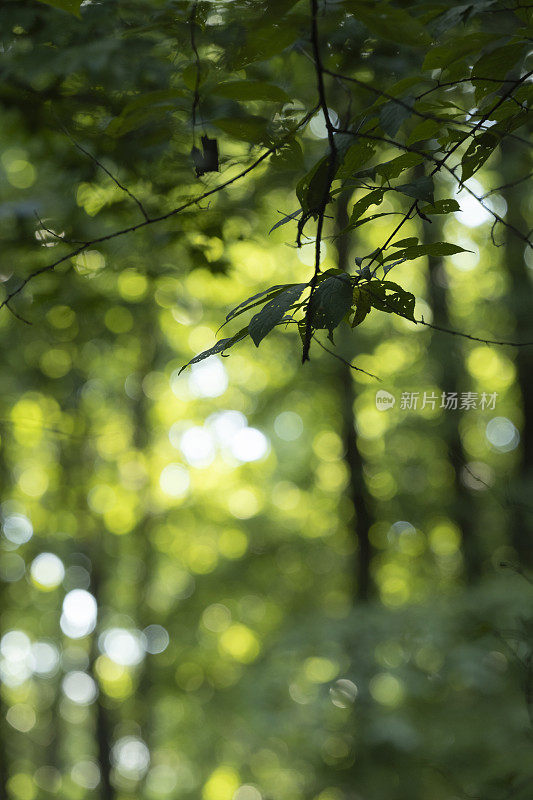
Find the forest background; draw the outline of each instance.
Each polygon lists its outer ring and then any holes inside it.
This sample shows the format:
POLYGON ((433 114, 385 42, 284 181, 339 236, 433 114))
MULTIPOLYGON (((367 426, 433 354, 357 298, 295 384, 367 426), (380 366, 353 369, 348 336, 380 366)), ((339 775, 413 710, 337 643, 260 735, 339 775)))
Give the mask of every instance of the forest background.
POLYGON ((533 651, 531 605, 533 452, 532 275, 529 121, 532 11, 527 3, 486 0, 465 3, 255 0, 186 3, 179 0, 4 0, 0 8, 0 211, 1 259, 0 470, 1 489, 0 796, 15 800, 193 800, 527 800, 532 792, 533 651))

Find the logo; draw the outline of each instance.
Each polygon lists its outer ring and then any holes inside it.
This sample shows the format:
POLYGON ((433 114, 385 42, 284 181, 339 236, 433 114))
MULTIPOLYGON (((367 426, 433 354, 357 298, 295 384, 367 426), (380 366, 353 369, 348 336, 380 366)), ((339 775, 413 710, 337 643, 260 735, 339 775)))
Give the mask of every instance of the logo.
POLYGON ((394 396, 388 392, 384 390, 379 390, 376 394, 375 403, 376 401, 376 408, 381 411, 385 411, 394 407, 396 400, 394 396))

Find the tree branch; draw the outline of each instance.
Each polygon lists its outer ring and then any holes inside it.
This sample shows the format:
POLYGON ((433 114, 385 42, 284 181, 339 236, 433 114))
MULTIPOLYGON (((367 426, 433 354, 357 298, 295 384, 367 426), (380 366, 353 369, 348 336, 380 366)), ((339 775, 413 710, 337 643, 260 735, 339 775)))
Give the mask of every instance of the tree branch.
POLYGON ((313 48, 317 87, 320 107, 323 113, 328 136, 329 150, 328 171, 321 202, 318 212, 318 218, 315 243, 315 258, 314 273, 310 283, 310 291, 305 318, 305 330, 302 357, 302 364, 308 360, 312 336, 311 305, 313 296, 318 280, 320 269, 321 241, 326 207, 328 202, 331 185, 335 174, 337 163, 337 150, 334 135, 334 128, 331 121, 327 104, 324 82, 324 69, 321 58, 319 42, 317 14, 318 16, 318 0, 310 0, 311 12, 311 40, 313 48))

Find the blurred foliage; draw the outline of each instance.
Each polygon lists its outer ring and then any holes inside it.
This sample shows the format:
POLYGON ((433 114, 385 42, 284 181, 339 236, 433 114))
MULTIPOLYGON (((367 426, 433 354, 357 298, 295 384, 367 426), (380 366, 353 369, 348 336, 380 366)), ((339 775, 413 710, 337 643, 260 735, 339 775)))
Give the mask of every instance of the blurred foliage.
POLYGON ((532 637, 530 611, 533 368, 529 349, 490 347, 483 340, 531 341, 531 204, 523 182, 529 173, 527 50, 531 10, 498 2, 390 4, 327 0, 316 15, 324 68, 349 79, 323 74, 335 124, 338 162, 332 157, 325 118, 319 115, 308 3, 282 0, 183 3, 177 0, 91 2, 7 0, 0 8, 2 38, 0 211, 2 300, 13 296, 0 312, 3 347, 0 440, 1 520, 0 795, 11 800, 164 800, 441 800, 531 798, 532 637), (216 331, 228 315, 230 328, 244 298, 252 298, 243 334, 253 337, 225 358, 216 331), (445 169, 429 181, 434 162, 453 149, 463 189, 445 169), (308 307, 313 335, 310 366, 300 367, 308 307), (405 217, 394 254, 394 282, 387 278, 391 231, 405 217), (412 324, 413 318, 478 337, 478 341, 412 324), (294 310, 302 336, 283 336, 294 310), (324 222, 318 274, 315 220, 324 222), (394 407, 379 407, 379 390, 395 398, 394 407), (238 180, 270 148, 276 150, 238 180))

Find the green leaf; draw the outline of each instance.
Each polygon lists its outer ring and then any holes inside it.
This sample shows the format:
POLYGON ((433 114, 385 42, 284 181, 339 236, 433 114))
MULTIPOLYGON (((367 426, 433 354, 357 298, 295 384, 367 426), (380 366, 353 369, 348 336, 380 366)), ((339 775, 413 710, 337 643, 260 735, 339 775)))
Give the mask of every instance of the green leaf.
POLYGON ((315 290, 310 301, 310 316, 313 329, 328 329, 331 333, 338 325, 351 308, 353 293, 351 281, 347 274, 329 276, 315 290))
POLYGON ((329 157, 325 156, 320 159, 302 179, 296 184, 296 193, 305 214, 315 213, 322 203, 325 195, 329 173, 329 157))
POLYGON ((258 293, 242 302, 227 314, 225 324, 245 312, 258 305, 266 302, 287 289, 296 286, 297 284, 274 285, 268 289, 258 293))
POLYGON ((434 190, 433 181, 430 176, 422 176, 415 179, 412 182, 394 187, 397 191, 399 191, 418 200, 423 200, 427 202, 433 202, 433 194, 434 190))
POLYGON ((371 205, 378 205, 382 203, 385 192, 385 189, 375 189, 356 202, 353 207, 350 219, 350 224, 354 224, 371 205))
POLYGON ((210 90, 211 95, 212 94, 239 101, 259 101, 288 102, 290 98, 284 90, 277 86, 266 82, 246 80, 237 80, 235 81, 226 81, 220 83, 210 90))
POLYGON ((282 321, 287 312, 298 299, 308 284, 302 283, 293 285, 281 292, 264 306, 259 313, 252 317, 248 327, 248 332, 256 346, 258 347, 263 338, 278 324, 282 321))
POLYGON ((385 104, 381 109, 379 117, 381 129, 389 136, 395 137, 403 122, 413 114, 412 109, 405 106, 411 106, 413 102, 413 97, 402 98, 402 104, 392 101, 385 104))
POLYGON ((405 290, 397 284, 390 281, 383 281, 373 280, 360 286, 360 289, 368 294, 371 305, 378 310, 388 313, 395 313, 410 320, 414 320, 415 298, 413 294, 405 290))
POLYGON ((455 199, 445 199, 443 200, 439 200, 432 204, 420 207, 420 211, 425 215, 448 214, 456 211, 460 211, 460 205, 455 199))
POLYGON ((497 90, 499 85, 497 82, 479 80, 485 77, 500 78, 504 80, 506 76, 518 61, 522 60, 524 49, 523 43, 514 42, 497 48, 483 55, 474 65, 472 72, 472 82, 476 88, 475 99, 477 104, 487 94, 497 90))
POLYGON ((184 98, 188 98, 188 94, 184 90, 166 89, 144 94, 134 98, 125 106, 120 115, 111 120, 106 128, 106 132, 113 137, 119 137, 137 129, 147 123, 163 119, 168 112, 180 108, 181 104, 177 102, 184 98))
POLYGON ((420 122, 413 128, 406 141, 407 145, 409 145, 426 140, 434 138, 435 135, 442 130, 442 123, 431 119, 425 119, 420 122))
POLYGON ((249 116, 230 118, 221 118, 214 120, 212 124, 218 127, 233 138, 255 144, 269 143, 271 138, 268 132, 268 120, 262 117, 250 115, 249 116))
POLYGON ((212 347, 205 351, 204 351, 193 358, 179 370, 179 374, 189 366, 202 361, 214 354, 223 353, 237 343, 246 337, 248 333, 248 327, 241 329, 236 335, 221 340, 212 347))
POLYGON ((270 59, 294 43, 298 34, 294 27, 285 20, 281 23, 268 19, 268 24, 260 26, 254 29, 249 29, 246 42, 236 51, 227 53, 228 65, 232 70, 239 70, 251 63, 270 59))
POLYGON ((393 259, 413 260, 422 256, 427 255, 435 257, 441 257, 455 254, 461 252, 468 252, 466 249, 454 244, 443 242, 437 242, 428 244, 411 246, 406 248, 388 256, 384 259, 384 263, 393 259))
POLYGON ((445 44, 433 46, 428 52, 421 68, 425 70, 443 69, 447 68, 456 61, 471 53, 477 52, 485 46, 499 38, 499 34, 487 33, 477 33, 461 36, 456 36, 445 44))
POLYGON ((285 171, 300 170, 304 165, 304 160, 302 148, 297 141, 293 140, 280 146, 270 158, 270 163, 273 168, 285 171))
POLYGON ((351 327, 354 328, 361 324, 369 313, 370 313, 372 305, 369 293, 355 287, 353 291, 353 301, 355 304, 355 312, 351 323, 351 327))
POLYGON ((497 147, 499 142, 498 138, 489 132, 484 132, 473 139, 470 145, 464 154, 461 161, 461 182, 465 181, 477 172, 493 153, 497 147))
POLYGON ((81 17, 80 12, 81 0, 39 0, 43 3, 53 7, 67 12, 79 18, 81 17))
POLYGON ((429 45, 430 41, 429 35, 421 23, 405 10, 391 5, 385 2, 373 3, 370 8, 366 3, 353 0, 345 4, 354 14, 356 18, 360 21, 373 33, 385 39, 390 40, 398 44, 422 47, 429 45))
POLYGON ((275 224, 274 224, 268 232, 268 234, 272 233, 276 229, 284 225, 293 220, 297 219, 302 213, 302 209, 301 208, 285 216, 275 224))
POLYGON ((336 177, 342 180, 349 178, 355 172, 363 167, 372 157, 375 151, 375 147, 371 142, 359 140, 348 149, 340 166, 337 172, 336 177))
POLYGON ((423 162, 424 158, 423 154, 413 153, 405 153, 383 164, 377 165, 374 171, 386 180, 390 180, 399 176, 403 171, 419 164, 423 162))

